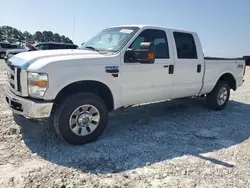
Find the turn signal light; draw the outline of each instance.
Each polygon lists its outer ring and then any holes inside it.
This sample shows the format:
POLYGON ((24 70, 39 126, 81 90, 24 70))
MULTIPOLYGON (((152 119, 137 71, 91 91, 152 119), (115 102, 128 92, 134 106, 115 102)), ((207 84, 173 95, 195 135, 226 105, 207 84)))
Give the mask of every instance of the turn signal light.
POLYGON ((46 80, 37 80, 39 81, 30 80, 30 85, 33 86, 43 87, 47 87, 48 85, 48 81, 46 80))
POLYGON ((148 53, 148 60, 153 60, 154 58, 154 53, 152 52, 150 53, 148 53))

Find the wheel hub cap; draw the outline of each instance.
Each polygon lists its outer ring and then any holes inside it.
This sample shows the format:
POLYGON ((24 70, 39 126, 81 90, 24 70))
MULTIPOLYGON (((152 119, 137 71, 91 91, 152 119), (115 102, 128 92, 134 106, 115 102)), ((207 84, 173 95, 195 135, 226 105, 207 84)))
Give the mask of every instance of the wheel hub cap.
POLYGON ((218 94, 217 101, 219 105, 222 105, 226 102, 228 95, 227 89, 224 87, 222 87, 219 92, 218 94))
POLYGON ((79 115, 77 119, 77 124, 78 122, 79 126, 84 126, 89 123, 90 119, 90 115, 86 113, 83 113, 79 115))
POLYGON ((98 127, 100 120, 100 114, 98 110, 98 109, 91 105, 82 105, 75 109, 72 113, 69 120, 69 124, 71 131, 75 134, 79 136, 85 136, 90 134, 98 127))

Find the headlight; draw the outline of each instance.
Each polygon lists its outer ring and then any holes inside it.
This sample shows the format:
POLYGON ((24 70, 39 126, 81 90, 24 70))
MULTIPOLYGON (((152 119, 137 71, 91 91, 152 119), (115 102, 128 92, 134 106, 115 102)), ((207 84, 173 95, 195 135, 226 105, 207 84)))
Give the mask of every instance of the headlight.
POLYGON ((33 73, 29 72, 28 75, 28 88, 29 94, 31 97, 38 98, 43 98, 44 95, 49 85, 48 80, 48 75, 44 73, 33 73))

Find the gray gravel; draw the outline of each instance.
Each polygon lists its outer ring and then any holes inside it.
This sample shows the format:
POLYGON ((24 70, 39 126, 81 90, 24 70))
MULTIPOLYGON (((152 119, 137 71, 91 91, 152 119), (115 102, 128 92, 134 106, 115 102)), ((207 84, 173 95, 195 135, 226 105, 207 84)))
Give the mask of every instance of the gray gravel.
POLYGON ((239 90, 231 93, 231 100, 225 110, 218 112, 210 111, 204 108, 202 99, 185 99, 139 106, 111 113, 108 126, 103 135, 98 141, 84 146, 72 146, 63 142, 56 136, 52 127, 45 122, 34 123, 13 115, 4 103, 2 88, 6 79, 3 61, 0 61, 0 101, 0 187, 67 187, 190 187, 242 187, 250 187, 250 96, 250 68, 246 72, 246 82, 239 90))

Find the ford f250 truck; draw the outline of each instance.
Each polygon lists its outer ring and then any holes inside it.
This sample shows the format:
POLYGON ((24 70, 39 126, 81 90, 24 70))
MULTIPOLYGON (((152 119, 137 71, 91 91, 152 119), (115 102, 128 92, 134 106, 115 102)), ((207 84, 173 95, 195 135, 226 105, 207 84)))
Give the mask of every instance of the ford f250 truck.
POLYGON ((108 113, 119 108, 143 103, 194 96, 205 96, 208 108, 215 110, 222 110, 228 102, 231 89, 236 90, 243 84, 245 71, 245 63, 244 59, 208 58, 204 57, 201 44, 198 35, 194 32, 150 26, 135 26, 118 26, 105 29, 82 45, 80 49, 72 50, 35 51, 18 54, 8 59, 8 73, 9 81, 5 88, 6 101, 14 113, 32 119, 51 119, 58 135, 68 143, 76 145, 85 144, 97 140, 104 130, 108 121, 108 113))

